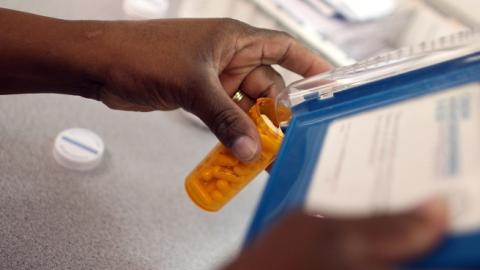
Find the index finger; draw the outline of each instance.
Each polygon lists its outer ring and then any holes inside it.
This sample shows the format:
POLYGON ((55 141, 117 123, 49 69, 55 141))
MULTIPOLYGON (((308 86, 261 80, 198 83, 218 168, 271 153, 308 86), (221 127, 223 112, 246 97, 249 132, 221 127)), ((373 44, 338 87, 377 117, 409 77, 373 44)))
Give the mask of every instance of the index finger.
POLYGON ((297 40, 287 33, 273 30, 263 30, 258 33, 256 42, 262 43, 262 51, 261 62, 265 65, 278 64, 296 73, 306 77, 318 74, 330 70, 332 66, 328 62, 318 55, 314 53, 303 45, 297 40))

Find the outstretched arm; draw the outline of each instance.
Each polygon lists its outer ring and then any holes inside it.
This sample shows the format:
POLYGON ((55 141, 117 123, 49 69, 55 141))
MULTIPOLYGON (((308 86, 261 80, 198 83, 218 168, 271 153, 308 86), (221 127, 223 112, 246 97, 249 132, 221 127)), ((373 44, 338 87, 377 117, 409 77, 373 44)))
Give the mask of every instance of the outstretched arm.
POLYGON ((92 60, 99 56, 95 48, 100 45, 104 24, 100 22, 72 22, 3 9, 0 9, 0 94, 37 93, 61 93, 93 97, 99 86, 101 78, 95 76, 95 64, 92 60))
POLYGON ((270 65, 279 64, 304 76, 310 76, 327 70, 329 65, 286 33, 256 28, 232 19, 191 19, 135 21, 68 21, 49 18, 2 9, 0 13, 0 94, 49 92, 78 95, 99 100, 114 109, 142 111, 169 110, 181 107, 199 116, 219 139, 242 161, 250 161, 257 158, 261 148, 256 128, 245 112, 257 98, 264 96, 274 97, 284 86, 282 78, 270 65), (230 99, 239 88, 247 95, 238 105, 230 99))

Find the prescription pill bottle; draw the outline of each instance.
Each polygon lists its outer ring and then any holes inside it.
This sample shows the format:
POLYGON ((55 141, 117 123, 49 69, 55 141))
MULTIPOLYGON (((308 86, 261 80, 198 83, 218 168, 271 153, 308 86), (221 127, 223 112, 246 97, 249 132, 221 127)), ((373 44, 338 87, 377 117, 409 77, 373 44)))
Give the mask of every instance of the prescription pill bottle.
MULTIPOLYGON (((234 157, 229 150, 221 143, 217 144, 211 151, 197 166, 188 176, 185 183, 187 193, 194 203, 203 209, 209 211, 217 211, 221 208, 240 191, 253 179, 270 165, 275 158, 281 144, 284 135, 278 127, 279 122, 277 118, 277 113, 275 109, 275 101, 270 98, 260 98, 250 110, 248 114, 255 124, 259 133, 262 147, 260 158, 253 163, 243 163, 234 157)), ((281 115, 289 114, 283 110, 281 115)))

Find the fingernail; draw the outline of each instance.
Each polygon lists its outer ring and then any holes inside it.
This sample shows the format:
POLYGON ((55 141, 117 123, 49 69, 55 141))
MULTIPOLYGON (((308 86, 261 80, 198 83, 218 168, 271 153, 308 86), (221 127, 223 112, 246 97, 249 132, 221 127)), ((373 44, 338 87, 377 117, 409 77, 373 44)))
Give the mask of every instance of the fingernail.
POLYGON ((417 207, 415 211, 420 215, 426 218, 437 218, 443 216, 445 216, 447 211, 447 204, 446 200, 440 197, 437 197, 432 199, 428 200, 417 207))
POLYGON ((254 140, 247 136, 242 136, 235 141, 232 147, 232 151, 235 156, 242 161, 250 161, 255 157, 258 150, 258 145, 254 140))

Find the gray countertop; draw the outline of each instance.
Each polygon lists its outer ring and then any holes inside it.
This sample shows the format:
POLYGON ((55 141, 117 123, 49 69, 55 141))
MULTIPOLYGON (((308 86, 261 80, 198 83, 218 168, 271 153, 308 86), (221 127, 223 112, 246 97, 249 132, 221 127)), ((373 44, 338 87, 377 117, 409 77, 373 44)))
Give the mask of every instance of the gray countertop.
POLYGON ((217 141, 208 131, 194 125, 180 112, 129 113, 109 110, 102 104, 80 98, 56 95, 0 96, 0 217, 0 269, 210 269, 222 262, 239 247, 265 180, 257 179, 220 212, 213 214, 201 211, 187 198, 183 184, 184 177, 189 171, 217 141), (76 172, 67 170, 57 165, 52 155, 53 140, 59 131, 70 127, 85 127, 97 132, 105 141, 107 152, 104 160, 100 167, 90 172, 76 172))
MULTIPOLYGON (((195 124, 180 111, 168 112, 137 113, 114 111, 97 102, 75 97, 56 95, 19 95, 0 97, 0 269, 211 269, 217 267, 238 251, 265 181, 265 175, 260 176, 219 213, 211 214, 198 209, 188 198, 184 190, 184 177, 217 141, 211 133, 195 124), (60 131, 71 127, 84 127, 92 130, 102 137, 106 146, 106 156, 99 168, 89 172, 75 172, 64 169, 55 162, 52 155, 53 140, 60 131)), ((91 7, 95 1, 65 1, 61 0, 27 1, 0 0, 0 6, 22 9, 59 17, 112 19, 121 16, 118 9, 107 7, 121 1, 97 1, 97 8, 91 7)))

